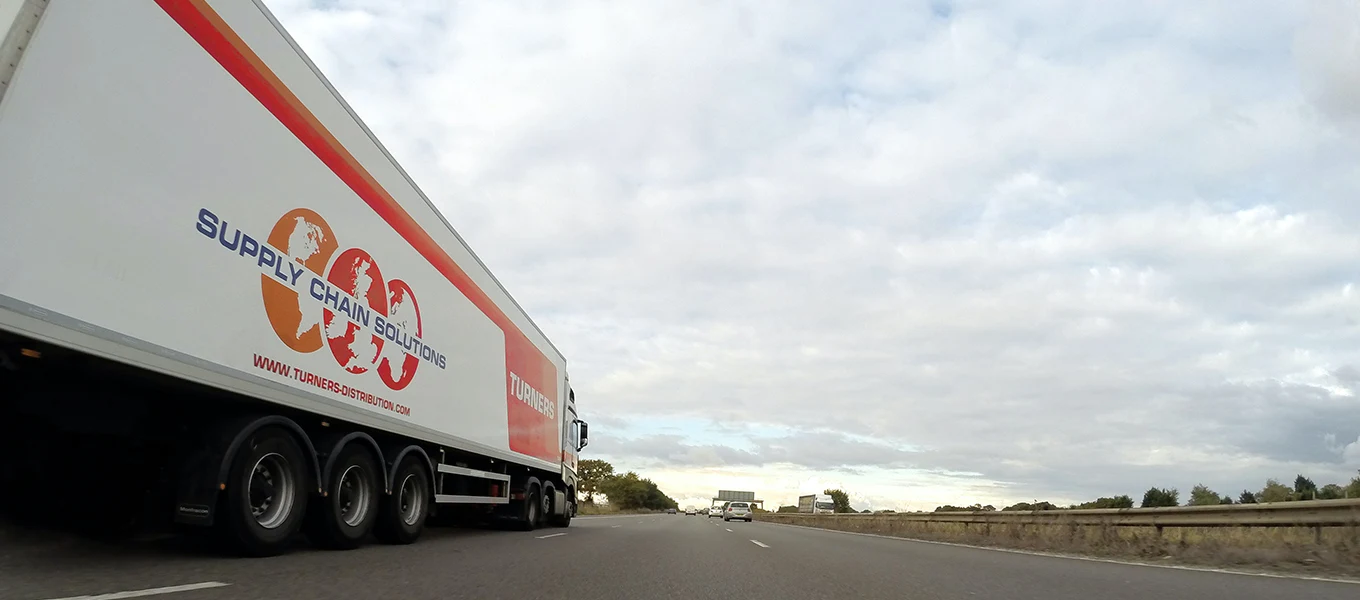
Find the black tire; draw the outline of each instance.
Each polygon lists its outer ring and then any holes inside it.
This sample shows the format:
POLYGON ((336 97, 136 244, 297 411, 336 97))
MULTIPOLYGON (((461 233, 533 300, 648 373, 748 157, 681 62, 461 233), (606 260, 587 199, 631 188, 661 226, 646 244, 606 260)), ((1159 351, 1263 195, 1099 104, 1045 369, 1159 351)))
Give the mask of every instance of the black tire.
POLYGON ((382 497, 374 531, 376 537, 381 541, 388 544, 410 544, 416 541, 422 533, 430 508, 430 485, 428 471, 421 461, 409 458, 404 460, 395 473, 391 494, 382 497))
POLYGON ((555 486, 553 482, 549 481, 542 481, 541 507, 540 512, 539 527, 550 526, 554 525, 553 513, 556 507, 554 506, 555 486))
POLYGON ((575 502, 573 498, 574 494, 568 489, 564 496, 564 500, 567 504, 563 515, 551 515, 550 520, 551 524, 556 527, 569 527, 576 510, 575 502))
POLYGON ((521 531, 532 531, 538 527, 542 519, 542 489, 537 478, 530 477, 525 486, 525 494, 521 504, 516 525, 521 531))
POLYGON ((367 449, 357 444, 349 444, 337 456, 330 468, 326 493, 307 515, 307 533, 314 543, 325 548, 343 550, 357 548, 374 527, 383 490, 376 461, 367 449))
POLYGON ((564 493, 562 502, 567 503, 563 508, 563 515, 559 515, 555 514, 559 507, 555 506, 555 485, 551 482, 544 482, 544 513, 543 520, 544 524, 554 527, 568 527, 571 519, 571 507, 568 500, 569 494, 564 493))
POLYGON ((219 506, 217 524, 226 542, 241 553, 250 556, 269 556, 283 553, 303 523, 313 479, 308 462, 299 444, 286 429, 269 426, 255 431, 244 441, 234 455, 227 478, 225 493, 219 506))

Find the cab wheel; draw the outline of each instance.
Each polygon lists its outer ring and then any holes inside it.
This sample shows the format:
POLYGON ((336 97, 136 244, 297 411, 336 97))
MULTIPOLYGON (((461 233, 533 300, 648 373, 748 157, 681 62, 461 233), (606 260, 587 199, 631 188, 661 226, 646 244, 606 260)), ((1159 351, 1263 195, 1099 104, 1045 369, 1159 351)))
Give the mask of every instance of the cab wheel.
POLYGON ((552 525, 559 527, 569 527, 572 519, 576 512, 577 507, 573 497, 574 493, 569 488, 565 496, 567 505, 563 515, 553 517, 552 525))

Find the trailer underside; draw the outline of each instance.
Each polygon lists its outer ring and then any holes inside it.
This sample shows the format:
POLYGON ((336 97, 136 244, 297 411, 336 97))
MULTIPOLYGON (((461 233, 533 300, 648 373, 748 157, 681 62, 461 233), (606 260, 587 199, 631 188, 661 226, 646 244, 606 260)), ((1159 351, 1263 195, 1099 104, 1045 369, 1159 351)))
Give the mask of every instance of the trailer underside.
POLYGON ((529 529, 545 525, 567 526, 575 512, 575 491, 556 473, 447 447, 242 396, 0 331, 0 490, 0 509, 21 524, 69 528, 101 536, 121 536, 141 531, 169 529, 214 531, 246 555, 280 553, 299 531, 318 544, 341 548, 358 546, 372 536, 389 543, 413 543, 427 521, 504 523, 529 529), (292 512, 279 518, 282 503, 292 512))

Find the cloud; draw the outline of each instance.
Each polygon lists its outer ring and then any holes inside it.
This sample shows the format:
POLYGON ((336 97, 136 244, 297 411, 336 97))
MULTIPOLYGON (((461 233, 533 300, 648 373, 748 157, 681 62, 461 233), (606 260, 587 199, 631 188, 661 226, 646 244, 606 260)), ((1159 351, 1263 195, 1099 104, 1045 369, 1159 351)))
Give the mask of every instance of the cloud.
POLYGON ((1305 87, 1315 105, 1324 115, 1343 121, 1354 121, 1360 118, 1360 74, 1353 67, 1360 59, 1360 23, 1353 5, 1339 0, 1325 0, 1310 4, 1307 19, 1307 28, 1296 33, 1294 52, 1305 87))
POLYGON ((1340 449, 1340 453, 1344 461, 1350 464, 1360 463, 1360 437, 1357 437, 1356 441, 1347 444, 1340 449))
POLYGON ((1360 135, 1355 137, 1357 6, 1341 2, 1120 6, 1056 0, 1024 3, 956 2, 485 3, 270 0, 269 6, 460 232, 568 357, 583 417, 593 422, 591 453, 685 491, 748 484, 792 496, 833 480, 879 507, 1044 499, 1068 501, 1202 482, 1226 491, 1304 472, 1320 481, 1349 478, 1360 464, 1344 441, 1359 437, 1360 298, 1354 291, 1360 243, 1351 224, 1360 218, 1360 135))
POLYGON ((717 443, 694 444, 691 436, 680 434, 661 434, 645 435, 635 438, 607 438, 596 451, 606 454, 650 461, 655 466, 683 467, 732 466, 758 467, 770 464, 787 464, 815 470, 850 470, 866 468, 905 468, 913 466, 915 453, 879 441, 853 438, 842 433, 822 431, 798 431, 790 434, 773 437, 745 434, 742 441, 753 449, 734 448, 730 445, 717 443))

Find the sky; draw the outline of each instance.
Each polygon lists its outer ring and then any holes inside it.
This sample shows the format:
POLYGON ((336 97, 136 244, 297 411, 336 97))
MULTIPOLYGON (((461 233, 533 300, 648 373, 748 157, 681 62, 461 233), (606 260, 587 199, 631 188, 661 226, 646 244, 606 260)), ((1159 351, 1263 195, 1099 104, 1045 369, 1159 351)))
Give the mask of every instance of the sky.
POLYGON ((718 489, 750 490, 773 506, 832 486, 847 490, 856 509, 931 509, 940 504, 1072 503, 1159 487, 1259 490, 1268 477, 1345 483, 1360 470, 1360 235, 1360 4, 1353 0, 1180 2, 771 0, 515 1, 265 0, 269 8, 566 357, 582 417, 592 425, 584 455, 651 478, 682 504, 705 504, 718 489))

